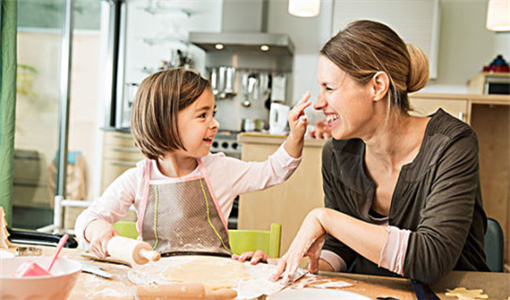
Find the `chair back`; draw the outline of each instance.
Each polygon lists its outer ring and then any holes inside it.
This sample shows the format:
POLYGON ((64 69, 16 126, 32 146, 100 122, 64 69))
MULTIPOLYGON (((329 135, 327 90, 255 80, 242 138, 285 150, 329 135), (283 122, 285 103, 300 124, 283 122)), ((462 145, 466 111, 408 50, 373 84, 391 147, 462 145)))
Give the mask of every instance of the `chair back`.
POLYGON ((492 272, 503 272, 503 264, 504 266, 503 257, 503 233, 501 227, 497 221, 491 218, 488 218, 488 223, 487 230, 485 236, 485 249, 487 261, 489 267, 492 272))
POLYGON ((280 256, 281 233, 281 224, 272 222, 270 231, 254 230, 229 230, 229 238, 231 249, 233 254, 238 254, 251 251, 262 250, 272 258, 276 258, 280 256))
MULTIPOLYGON (((271 257, 275 258, 279 257, 281 240, 281 224, 272 222, 270 231, 254 230, 229 230, 229 240, 231 248, 233 254, 239 254, 251 251, 261 250, 268 254, 271 257)), ((113 224, 114 228, 119 232, 120 236, 136 239, 138 238, 139 234, 136 228, 136 222, 123 221, 119 221, 113 224)))
POLYGON ((136 239, 138 238, 139 234, 136 228, 136 222, 124 221, 119 221, 113 224, 113 225, 115 229, 119 232, 120 236, 129 238, 136 239))

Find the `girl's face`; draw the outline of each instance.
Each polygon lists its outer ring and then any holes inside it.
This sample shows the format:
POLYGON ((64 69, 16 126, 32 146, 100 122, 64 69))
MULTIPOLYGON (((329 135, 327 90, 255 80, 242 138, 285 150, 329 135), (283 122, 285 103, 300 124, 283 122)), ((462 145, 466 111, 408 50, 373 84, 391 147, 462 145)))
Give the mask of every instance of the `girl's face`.
POLYGON ((195 102, 178 113, 178 126, 180 135, 184 146, 187 150, 186 155, 196 158, 203 157, 208 154, 214 138, 217 133, 219 127, 219 123, 214 118, 216 107, 214 97, 210 89, 206 89, 195 102))
POLYGON ((318 79, 320 86, 320 92, 317 101, 314 106, 315 109, 323 111, 326 117, 326 125, 330 128, 332 136, 336 139, 360 138, 365 134, 368 129, 368 124, 373 114, 373 93, 371 89, 371 85, 361 86, 329 59, 321 55, 319 58, 318 69, 318 79))

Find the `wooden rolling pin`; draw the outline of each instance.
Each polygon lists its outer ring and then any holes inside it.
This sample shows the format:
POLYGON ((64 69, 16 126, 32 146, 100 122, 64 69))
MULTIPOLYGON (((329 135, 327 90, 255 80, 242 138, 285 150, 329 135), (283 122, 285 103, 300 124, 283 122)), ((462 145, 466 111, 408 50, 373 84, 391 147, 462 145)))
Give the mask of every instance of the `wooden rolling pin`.
POLYGON ((182 283, 178 284, 156 285, 140 285, 135 287, 135 299, 144 300, 154 299, 165 300, 175 300, 179 299, 186 300, 195 299, 220 300, 235 299, 237 296, 237 292, 232 289, 226 289, 210 290, 205 288, 203 284, 199 283, 182 283))
POLYGON ((152 250, 152 247, 148 243, 141 241, 136 240, 129 238, 118 236, 114 236, 109 242, 107 246, 107 250, 111 257, 115 259, 119 259, 128 262, 132 265, 137 264, 144 264, 150 261, 158 261, 161 257, 160 253, 152 250))

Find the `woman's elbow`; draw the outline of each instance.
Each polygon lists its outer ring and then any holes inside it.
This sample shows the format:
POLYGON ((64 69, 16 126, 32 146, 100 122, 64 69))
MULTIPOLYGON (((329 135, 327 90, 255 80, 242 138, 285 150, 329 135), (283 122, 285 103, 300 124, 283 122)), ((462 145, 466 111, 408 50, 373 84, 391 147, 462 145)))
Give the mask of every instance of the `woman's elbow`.
POLYGON ((428 284, 433 284, 439 282, 443 276, 449 272, 448 270, 443 270, 440 266, 436 265, 437 266, 429 266, 426 268, 417 268, 408 274, 404 273, 405 277, 408 277, 409 279, 417 281, 421 283, 428 284))

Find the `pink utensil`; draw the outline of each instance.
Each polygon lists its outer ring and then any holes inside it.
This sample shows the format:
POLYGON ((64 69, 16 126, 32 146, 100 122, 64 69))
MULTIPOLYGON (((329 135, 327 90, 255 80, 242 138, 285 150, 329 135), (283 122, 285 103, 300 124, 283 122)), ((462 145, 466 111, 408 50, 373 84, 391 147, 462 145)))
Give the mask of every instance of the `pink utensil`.
POLYGON ((50 271, 54 264, 58 256, 66 242, 69 236, 66 233, 60 240, 58 244, 49 266, 47 270, 44 270, 43 268, 33 261, 27 261, 21 264, 13 275, 13 276, 18 278, 25 277, 49 276, 51 275, 50 271))
POLYGON ((68 234, 65 234, 60 240, 58 244, 49 267, 47 271, 50 272, 50 271, 54 264, 58 256, 69 237, 68 234))

